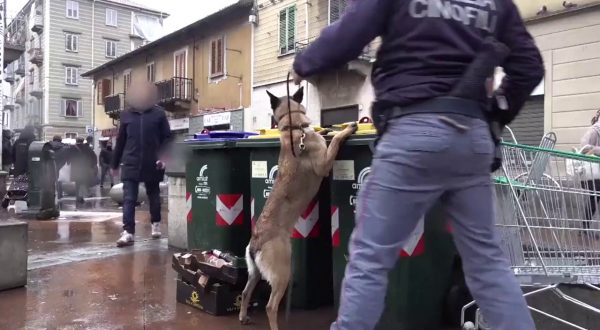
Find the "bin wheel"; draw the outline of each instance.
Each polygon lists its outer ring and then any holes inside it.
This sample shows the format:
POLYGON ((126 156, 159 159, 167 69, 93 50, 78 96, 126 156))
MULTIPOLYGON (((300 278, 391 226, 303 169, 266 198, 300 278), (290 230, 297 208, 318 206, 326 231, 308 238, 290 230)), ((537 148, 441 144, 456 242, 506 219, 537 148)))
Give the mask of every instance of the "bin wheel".
POLYGON ((466 322, 463 326, 463 330, 477 330, 475 326, 476 325, 472 323, 474 322, 466 322))

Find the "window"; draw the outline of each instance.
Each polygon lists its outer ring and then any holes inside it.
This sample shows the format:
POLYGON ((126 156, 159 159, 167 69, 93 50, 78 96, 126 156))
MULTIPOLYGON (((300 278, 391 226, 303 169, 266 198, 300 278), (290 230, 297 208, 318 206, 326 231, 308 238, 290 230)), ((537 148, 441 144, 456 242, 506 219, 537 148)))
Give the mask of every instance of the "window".
POLYGON ((131 70, 126 70, 123 75, 124 87, 124 93, 126 93, 128 88, 131 84, 131 70))
POLYGON ((155 82, 155 66, 154 62, 147 64, 147 81, 151 82, 155 82))
POLYGON ((65 133, 65 138, 68 139, 76 139, 78 135, 77 133, 65 133))
POLYGON ((289 54, 294 52, 295 48, 295 20, 296 8, 295 6, 291 6, 280 11, 279 16, 279 51, 280 55, 284 55, 289 54))
POLYGON ((78 117, 82 117, 82 113, 81 100, 73 99, 63 99, 63 105, 62 103, 63 112, 63 116, 68 117, 76 118, 78 117))
POLYGON ((78 52, 78 46, 79 36, 75 34, 70 33, 66 33, 65 36, 66 47, 66 51, 73 52, 78 52))
POLYGON ((69 18, 75 19, 79 19, 79 3, 76 1, 67 0, 66 3, 66 17, 69 18))
POLYGON ((32 85, 34 84, 35 77, 35 73, 33 69, 29 71, 29 75, 28 80, 29 80, 29 84, 32 85))
POLYGON ((67 66, 66 68, 65 66, 65 84, 70 85, 78 85, 78 76, 79 76, 78 72, 78 68, 76 67, 67 66))
POLYGON ((104 104, 104 99, 110 95, 111 95, 111 80, 107 79, 103 79, 97 82, 97 102, 100 106, 104 104))
POLYGON ((105 24, 109 26, 118 26, 118 16, 117 11, 113 9, 107 8, 106 11, 106 15, 105 24))
POLYGON ((224 75, 225 51, 225 40, 224 36, 219 38, 211 41, 211 54, 210 59, 211 57, 210 68, 211 78, 222 76, 224 75))
POLYGON ((331 24, 335 22, 340 19, 346 9, 348 4, 348 0, 329 0, 329 24, 331 24))
POLYGON ((115 58, 116 56, 116 42, 111 40, 106 40, 106 57, 111 58, 115 58))

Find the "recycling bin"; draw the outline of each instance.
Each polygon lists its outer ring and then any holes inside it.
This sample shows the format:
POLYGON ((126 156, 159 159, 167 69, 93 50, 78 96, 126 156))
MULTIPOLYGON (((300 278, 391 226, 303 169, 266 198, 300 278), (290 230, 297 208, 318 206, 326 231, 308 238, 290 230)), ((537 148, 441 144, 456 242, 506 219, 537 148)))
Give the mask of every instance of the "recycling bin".
POLYGON ((252 134, 241 132, 220 133, 199 139, 184 142, 188 153, 188 159, 186 167, 186 210, 188 242, 188 248, 204 250, 217 249, 230 252, 238 256, 243 256, 250 237, 251 230, 250 217, 250 176, 249 149, 242 149, 236 148, 236 141, 252 134))
MULTIPOLYGON (((385 311, 377 327, 380 330, 388 330, 441 329, 446 294, 452 285, 453 266, 457 255, 452 238, 450 225, 440 206, 435 206, 427 215, 411 235, 408 241, 401 251, 395 268, 390 272, 385 311)), ((348 247, 349 240, 354 227, 358 192, 366 182, 371 170, 372 153, 371 149, 375 136, 353 135, 342 147, 334 164, 331 186, 331 199, 334 291, 335 305, 339 307, 341 286, 349 254, 348 247)))
MULTIPOLYGON (((324 306, 331 306, 333 302, 331 253, 332 249, 330 232, 331 228, 330 213, 329 180, 324 180, 319 192, 300 217, 291 235, 292 245, 292 267, 293 275, 292 300, 292 307, 303 309, 312 309, 324 306)), ((251 215, 253 223, 258 219, 271 192, 277 176, 280 145, 279 138, 261 138, 259 139, 248 139, 237 143, 238 147, 250 150, 251 170, 251 215)))

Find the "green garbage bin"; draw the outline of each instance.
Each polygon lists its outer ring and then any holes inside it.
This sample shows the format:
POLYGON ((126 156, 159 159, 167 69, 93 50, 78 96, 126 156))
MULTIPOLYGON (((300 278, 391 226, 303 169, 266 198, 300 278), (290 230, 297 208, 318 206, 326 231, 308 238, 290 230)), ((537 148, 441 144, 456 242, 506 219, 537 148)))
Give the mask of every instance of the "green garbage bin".
POLYGON ((249 178, 250 174, 249 155, 249 150, 236 148, 236 138, 222 138, 208 139, 185 142, 188 153, 188 159, 186 167, 186 200, 188 207, 188 248, 205 250, 212 249, 217 249, 230 252, 238 256, 243 256, 250 237, 250 189, 249 178))
MULTIPOLYGON (((426 215, 423 227, 419 225, 401 252, 396 266, 389 275, 389 283, 386 299, 386 307, 377 329, 388 330, 441 329, 442 319, 445 297, 452 283, 453 266, 457 253, 453 243, 447 220, 442 209, 437 205, 426 215)), ((372 156, 371 146, 375 137, 355 135, 348 140, 341 149, 334 166, 331 187, 332 220, 333 267, 335 304, 339 307, 340 291, 348 256, 348 244, 354 225, 358 191, 365 182, 370 172, 372 156)))
MULTIPOLYGON (((300 217, 291 236, 292 242, 292 259, 293 281, 292 304, 293 308, 312 309, 324 306, 330 306, 333 302, 331 252, 331 230, 329 193, 329 180, 324 180, 319 193, 300 217)), ((238 147, 251 149, 251 187, 252 219, 253 223, 257 220, 273 187, 277 173, 280 143, 278 139, 250 139, 238 142, 238 147)))

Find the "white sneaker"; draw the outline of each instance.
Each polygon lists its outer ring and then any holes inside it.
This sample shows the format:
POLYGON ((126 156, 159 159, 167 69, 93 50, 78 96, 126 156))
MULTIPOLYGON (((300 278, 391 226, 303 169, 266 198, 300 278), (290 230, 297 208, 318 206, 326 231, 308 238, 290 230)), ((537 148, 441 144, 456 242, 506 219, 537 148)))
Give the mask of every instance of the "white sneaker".
POLYGON ((152 223, 152 232, 151 234, 152 238, 157 239, 161 238, 162 234, 160 230, 160 223, 158 222, 156 223, 152 223))
POLYGON ((117 242, 117 247, 121 247, 130 246, 134 244, 134 236, 126 231, 124 231, 121 235, 121 236, 117 242))

